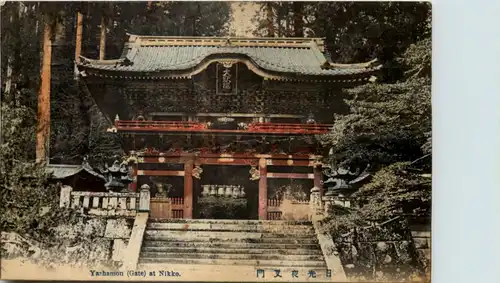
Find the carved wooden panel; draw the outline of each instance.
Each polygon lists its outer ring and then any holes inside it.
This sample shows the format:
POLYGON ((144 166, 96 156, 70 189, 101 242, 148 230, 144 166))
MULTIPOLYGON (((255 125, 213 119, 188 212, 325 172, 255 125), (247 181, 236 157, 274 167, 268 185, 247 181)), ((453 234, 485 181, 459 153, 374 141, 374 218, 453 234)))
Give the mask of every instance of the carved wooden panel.
POLYGON ((165 219, 173 217, 171 212, 172 208, 170 202, 168 198, 151 198, 150 202, 151 214, 150 218, 156 218, 165 219))

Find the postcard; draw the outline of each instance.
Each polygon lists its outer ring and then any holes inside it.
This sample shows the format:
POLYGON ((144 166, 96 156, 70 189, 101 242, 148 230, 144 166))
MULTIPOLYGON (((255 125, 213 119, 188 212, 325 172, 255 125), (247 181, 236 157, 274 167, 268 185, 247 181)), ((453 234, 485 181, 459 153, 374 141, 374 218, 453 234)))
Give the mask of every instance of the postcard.
POLYGON ((1 278, 8 280, 135 280, 237 282, 430 282, 431 252, 431 4, 418 2, 182 2, 170 1, 114 2, 7 2, 2 2, 2 69, 0 157, 1 221, 1 278))

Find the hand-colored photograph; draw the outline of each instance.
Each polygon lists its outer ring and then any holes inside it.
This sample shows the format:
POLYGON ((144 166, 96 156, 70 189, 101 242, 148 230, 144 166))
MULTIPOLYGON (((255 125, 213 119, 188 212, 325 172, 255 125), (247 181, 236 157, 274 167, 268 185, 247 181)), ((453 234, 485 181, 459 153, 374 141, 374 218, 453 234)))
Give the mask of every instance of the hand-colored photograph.
POLYGON ((271 282, 430 282, 431 268, 432 123, 431 114, 431 4, 427 2, 239 2, 224 1, 48 2, 1 2, 0 189, 2 212, 0 216, 1 280, 42 280, 271 282))

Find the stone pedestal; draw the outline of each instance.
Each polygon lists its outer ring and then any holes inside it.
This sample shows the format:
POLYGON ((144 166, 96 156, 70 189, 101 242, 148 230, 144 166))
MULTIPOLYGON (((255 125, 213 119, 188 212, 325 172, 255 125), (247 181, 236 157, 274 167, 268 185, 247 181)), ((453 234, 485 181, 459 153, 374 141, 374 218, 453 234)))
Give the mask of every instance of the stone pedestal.
POLYGON ((323 206, 322 204, 320 192, 321 192, 320 188, 314 186, 311 190, 310 201, 311 217, 313 217, 318 216, 323 214, 323 206))
POLYGON ((150 189, 149 185, 145 184, 141 186, 139 200, 139 211, 142 212, 149 212, 150 210, 150 189))
POLYGON ((330 196, 324 196, 322 199, 324 203, 324 212, 327 213, 335 203, 335 198, 337 197, 333 196, 329 195, 330 196))
POLYGON ((64 185, 63 185, 61 189, 60 198, 60 207, 63 208, 63 207, 68 208, 70 207, 72 187, 64 185))

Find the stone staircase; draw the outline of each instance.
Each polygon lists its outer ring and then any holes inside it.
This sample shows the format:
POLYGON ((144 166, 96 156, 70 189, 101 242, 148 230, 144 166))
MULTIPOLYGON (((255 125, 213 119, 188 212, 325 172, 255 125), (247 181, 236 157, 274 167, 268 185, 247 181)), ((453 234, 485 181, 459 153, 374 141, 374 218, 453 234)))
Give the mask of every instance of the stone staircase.
MULTIPOLYGON (((265 270, 265 278, 290 280, 290 271, 299 271, 299 278, 311 277, 307 273, 314 270, 318 279, 325 280, 327 266, 312 224, 308 221, 269 221, 247 220, 160 220, 150 219, 147 225, 139 258, 138 267, 149 270, 156 268, 160 269, 166 266, 173 270, 183 270, 184 274, 201 271, 204 277, 208 271, 215 276, 222 276, 227 280, 240 280, 246 275, 249 280, 255 280, 257 269, 265 270), (275 269, 280 269, 282 277, 275 277, 275 269), (235 278, 227 277, 232 274, 235 278)), ((183 279, 189 279, 182 275, 183 279)))

